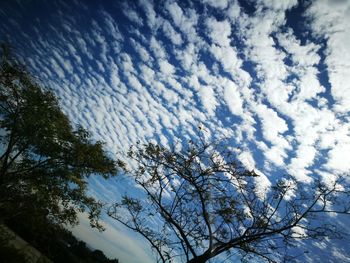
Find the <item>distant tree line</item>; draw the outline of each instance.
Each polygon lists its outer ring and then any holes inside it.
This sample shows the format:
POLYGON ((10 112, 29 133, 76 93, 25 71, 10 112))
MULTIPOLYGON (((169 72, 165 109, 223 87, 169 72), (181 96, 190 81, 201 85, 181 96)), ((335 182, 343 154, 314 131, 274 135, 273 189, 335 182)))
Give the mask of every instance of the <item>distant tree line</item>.
MULTIPOLYGON (((110 259, 106 257, 102 251, 90 249, 84 241, 79 240, 73 236, 71 232, 63 228, 48 222, 40 228, 35 229, 26 222, 9 221, 6 224, 22 238, 25 240, 30 242, 30 245, 38 249, 41 253, 54 262, 77 263, 118 263, 118 259, 110 259)), ((0 262, 9 263, 13 263, 26 262, 27 257, 23 251, 7 245, 4 242, 3 236, 0 239, 0 262)))

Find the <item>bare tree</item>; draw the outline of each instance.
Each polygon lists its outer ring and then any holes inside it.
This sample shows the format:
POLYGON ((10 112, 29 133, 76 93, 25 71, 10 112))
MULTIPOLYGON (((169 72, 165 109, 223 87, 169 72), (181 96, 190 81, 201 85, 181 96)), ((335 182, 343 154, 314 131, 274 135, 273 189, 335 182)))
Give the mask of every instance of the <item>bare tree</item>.
POLYGON ((280 180, 264 194, 258 192, 256 187, 259 177, 254 171, 248 171, 236 160, 234 152, 227 148, 223 142, 215 143, 207 143, 201 138, 198 142, 190 142, 186 149, 179 151, 167 149, 152 143, 129 149, 129 157, 137 163, 137 168, 127 171, 134 177, 136 184, 142 188, 147 198, 139 198, 124 196, 121 202, 117 203, 110 208, 108 214, 127 227, 141 234, 158 254, 158 262, 171 262, 175 260, 182 262, 204 262, 223 253, 238 252, 243 260, 257 256, 269 262, 279 262, 288 256, 285 249, 297 239, 332 237, 340 237, 335 225, 328 224, 318 218, 323 214, 338 213, 349 215, 350 209, 344 200, 349 204, 349 188, 343 188, 346 179, 339 177, 332 183, 327 185, 315 180, 313 186, 300 184, 291 178, 280 180))

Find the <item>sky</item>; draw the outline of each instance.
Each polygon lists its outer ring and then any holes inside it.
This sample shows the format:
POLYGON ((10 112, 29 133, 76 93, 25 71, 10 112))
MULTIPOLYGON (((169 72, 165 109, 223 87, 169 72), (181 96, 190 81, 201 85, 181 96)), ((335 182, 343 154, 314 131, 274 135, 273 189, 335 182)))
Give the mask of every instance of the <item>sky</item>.
MULTIPOLYGON (((112 156, 118 156, 136 142, 155 141, 165 146, 197 137, 199 125, 204 128, 209 139, 226 137, 235 150, 240 161, 249 169, 254 169, 260 174, 259 185, 265 189, 278 179, 288 174, 308 185, 317 178, 330 183, 335 175, 347 173, 350 169, 350 13, 350 1, 346 0, 191 0, 184 1, 164 0, 106 1, 60 0, 1 0, 0 5, 0 40, 10 42, 15 53, 40 82, 52 89, 59 98, 63 110, 74 124, 81 125, 92 133, 94 139, 106 142, 106 148, 112 156)), ((123 262, 154 262, 154 258, 144 240, 105 217, 106 231, 102 234, 90 230, 86 218, 82 216, 81 225, 72 231, 90 245, 103 250, 108 256, 117 257, 123 262)), ((302 262, 319 262, 327 256, 329 262, 350 262, 349 238, 341 241, 321 241, 308 244, 316 253, 303 256, 302 262)), ((122 194, 137 191, 129 178, 117 178, 107 181, 93 177, 90 181, 90 193, 105 201, 118 200, 122 194)))

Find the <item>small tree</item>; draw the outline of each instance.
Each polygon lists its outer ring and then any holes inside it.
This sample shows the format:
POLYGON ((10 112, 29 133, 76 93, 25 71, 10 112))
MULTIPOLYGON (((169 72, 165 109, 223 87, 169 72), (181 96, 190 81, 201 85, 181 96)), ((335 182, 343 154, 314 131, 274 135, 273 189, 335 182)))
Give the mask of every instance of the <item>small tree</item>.
MULTIPOLYGON (((77 212, 88 211, 91 224, 102 229, 98 222, 102 204, 86 194, 87 178, 91 174, 104 176, 106 178, 116 174, 116 163, 105 153, 101 142, 92 142, 87 131, 80 127, 74 131, 68 119, 60 109, 58 101, 52 92, 41 88, 25 69, 12 61, 5 56, 1 62, 0 69, 0 219, 7 220, 26 215, 26 221, 32 219, 37 222, 49 218, 52 222, 73 224, 77 223, 77 212)), ((7 54, 5 48, 2 53, 7 54)))
POLYGON ((148 199, 144 200, 129 196, 124 196, 121 202, 117 203, 110 208, 109 215, 127 227, 141 234, 158 254, 160 262, 172 262, 177 258, 182 262, 205 262, 223 253, 238 252, 243 260, 255 255, 269 262, 280 262, 284 249, 296 239, 327 237, 338 237, 335 226, 319 221, 317 215, 331 212, 349 214, 349 206, 340 205, 339 198, 346 198, 349 205, 349 191, 342 187, 340 177, 329 186, 317 181, 314 188, 299 184, 294 179, 281 180, 265 194, 258 192, 254 182, 260 179, 254 171, 248 171, 237 162, 232 151, 226 148, 224 143, 207 143, 202 139, 197 142, 190 142, 189 147, 181 151, 169 150, 152 143, 130 149, 129 156, 137 164, 135 169, 128 171, 134 178, 137 185, 143 189, 148 199))

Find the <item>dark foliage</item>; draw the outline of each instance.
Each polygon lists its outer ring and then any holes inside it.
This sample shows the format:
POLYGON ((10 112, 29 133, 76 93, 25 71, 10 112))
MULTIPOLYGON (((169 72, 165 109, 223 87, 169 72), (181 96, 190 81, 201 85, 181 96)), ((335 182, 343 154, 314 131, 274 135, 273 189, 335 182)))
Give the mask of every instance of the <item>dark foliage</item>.
POLYGON ((117 164, 104 151, 102 142, 92 142, 89 133, 81 127, 74 130, 65 114, 61 110, 58 101, 52 92, 42 88, 27 72, 24 68, 9 60, 6 56, 6 47, 3 51, 4 56, 0 65, 0 217, 4 220, 10 220, 20 217, 26 220, 44 221, 48 218, 53 222, 59 224, 77 224, 77 212, 87 211, 92 226, 102 229, 98 222, 102 204, 86 194, 87 177, 91 175, 107 177, 115 175, 117 171, 117 164))
MULTIPOLYGON (((34 222, 12 220, 7 222, 7 225, 25 240, 30 241, 30 244, 37 249, 53 262, 62 263, 60 262, 71 263, 118 263, 118 259, 108 259, 101 250, 92 250, 86 246, 85 242, 77 240, 70 232, 62 227, 47 221, 46 224, 36 228, 31 226, 34 222)), ((0 241, 0 262, 8 263, 11 262, 27 262, 23 251, 16 249, 3 242, 3 245, 0 241)))

